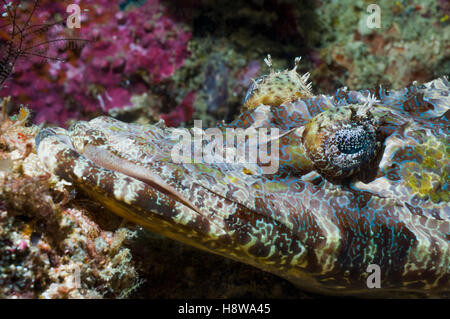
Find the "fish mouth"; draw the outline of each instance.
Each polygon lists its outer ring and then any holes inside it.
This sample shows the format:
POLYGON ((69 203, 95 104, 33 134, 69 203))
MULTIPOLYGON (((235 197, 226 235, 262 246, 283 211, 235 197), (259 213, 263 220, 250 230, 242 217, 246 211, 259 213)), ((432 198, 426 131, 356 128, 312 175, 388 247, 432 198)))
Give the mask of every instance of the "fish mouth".
POLYGON ((186 198, 176 189, 163 180, 159 175, 151 171, 151 170, 127 161, 111 152, 88 144, 81 152, 81 153, 97 165, 115 172, 119 172, 127 176, 137 179, 162 193, 173 198, 179 202, 200 214, 201 214, 200 208, 193 204, 190 200, 186 198))
POLYGON ((89 197, 114 213, 148 230, 206 251, 257 267, 281 275, 290 267, 288 262, 278 265, 280 260, 302 260, 306 254, 305 248, 297 240, 290 242, 297 237, 288 227, 275 221, 269 216, 263 216, 242 205, 210 191, 206 193, 206 189, 199 184, 195 186, 198 192, 204 192, 205 196, 210 197, 208 204, 195 205, 187 196, 164 181, 162 177, 148 171, 144 172, 137 165, 119 160, 113 154, 94 145, 83 148, 79 153, 67 131, 59 129, 42 129, 36 137, 37 152, 42 163, 46 166, 47 170, 61 178, 70 182, 89 197), (290 248, 295 252, 277 249, 276 238, 282 238, 291 244, 290 248), (275 236, 269 238, 261 228, 263 224, 269 226, 275 236), (217 213, 212 202, 221 205, 221 212, 217 213), (265 238, 263 244, 260 237, 265 238), (267 259, 273 263, 266 263, 267 259))
POLYGON ((146 168, 127 161, 109 151, 93 145, 84 145, 82 149, 76 147, 67 131, 61 128, 45 128, 38 133, 35 140, 38 156, 48 171, 69 182, 84 192, 87 196, 101 204, 111 211, 126 219, 151 231, 211 252, 208 242, 220 240, 222 246, 230 244, 231 239, 222 220, 218 217, 211 214, 208 209, 198 207, 178 190, 163 180, 159 175, 146 168))

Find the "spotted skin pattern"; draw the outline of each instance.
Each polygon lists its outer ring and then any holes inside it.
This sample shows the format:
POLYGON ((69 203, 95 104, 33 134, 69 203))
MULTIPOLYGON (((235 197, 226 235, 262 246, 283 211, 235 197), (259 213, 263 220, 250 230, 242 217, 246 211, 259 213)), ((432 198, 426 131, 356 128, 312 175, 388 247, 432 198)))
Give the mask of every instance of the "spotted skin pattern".
POLYGON ((307 82, 310 76, 309 72, 301 76, 297 73, 297 68, 300 62, 301 58, 296 58, 294 68, 290 70, 278 71, 276 72, 272 67, 270 55, 265 60, 270 69, 270 73, 259 78, 253 81, 246 94, 241 111, 251 110, 261 105, 278 106, 284 103, 302 98, 309 98, 313 96, 311 88, 311 83, 307 82))
POLYGON ((449 297, 449 265, 450 213, 448 183, 449 163, 449 128, 450 84, 445 77, 420 86, 412 85, 404 90, 390 91, 382 89, 359 91, 338 90, 334 96, 321 95, 291 101, 275 107, 262 105, 244 112, 232 123, 218 125, 222 129, 234 127, 246 128, 277 127, 280 131, 280 171, 271 175, 250 174, 244 164, 173 163, 170 152, 179 140, 173 137, 174 129, 158 125, 127 124, 108 117, 100 117, 87 122, 78 122, 67 131, 60 128, 43 128, 36 138, 38 154, 47 169, 81 189, 115 213, 158 233, 219 255, 246 263, 283 277, 305 290, 331 295, 449 297), (315 163, 308 154, 304 131, 319 114, 353 109, 357 112, 365 107, 372 93, 379 101, 371 105, 369 118, 377 120, 377 149, 371 156, 373 171, 368 174, 356 174, 335 180, 319 174, 315 163), (367 267, 373 263, 381 267, 381 288, 368 289, 366 282, 368 276, 367 267))

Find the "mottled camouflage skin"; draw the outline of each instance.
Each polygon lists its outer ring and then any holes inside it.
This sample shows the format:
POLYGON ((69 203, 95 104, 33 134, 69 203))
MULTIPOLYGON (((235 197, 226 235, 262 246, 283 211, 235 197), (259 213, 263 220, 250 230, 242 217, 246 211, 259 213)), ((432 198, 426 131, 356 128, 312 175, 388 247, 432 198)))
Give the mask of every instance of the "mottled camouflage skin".
POLYGON ((278 71, 276 73, 272 66, 270 54, 265 60, 270 69, 270 74, 262 76, 253 82, 249 88, 243 102, 242 111, 251 110, 262 104, 272 106, 278 106, 284 103, 302 98, 309 98, 313 96, 311 89, 312 84, 307 82, 310 76, 309 72, 301 76, 297 72, 297 68, 300 62, 301 58, 296 58, 294 68, 290 70, 278 71))
POLYGON ((449 127, 450 85, 447 79, 438 79, 421 86, 414 85, 403 90, 388 92, 382 89, 361 92, 340 90, 333 96, 322 95, 273 107, 263 105, 243 113, 232 123, 221 127, 277 127, 284 134, 280 139, 280 172, 271 176, 251 173, 242 165, 232 164, 175 163, 171 161, 170 151, 176 142, 171 136, 172 129, 157 125, 126 124, 107 117, 100 117, 87 122, 79 122, 67 131, 57 128, 42 130, 37 137, 38 155, 48 170, 69 181, 112 211, 153 231, 220 255, 250 264, 283 277, 304 289, 326 294, 347 295, 449 297, 449 258, 450 214, 448 184, 449 162, 449 127), (381 146, 371 154, 372 164, 361 173, 334 180, 320 175, 316 170, 317 166, 307 155, 304 134, 305 126, 317 115, 327 110, 336 110, 349 105, 357 109, 366 103, 370 92, 380 101, 370 108, 371 117, 382 120, 376 136, 381 146), (369 264, 378 264, 381 269, 381 289, 369 289, 366 284, 369 264))

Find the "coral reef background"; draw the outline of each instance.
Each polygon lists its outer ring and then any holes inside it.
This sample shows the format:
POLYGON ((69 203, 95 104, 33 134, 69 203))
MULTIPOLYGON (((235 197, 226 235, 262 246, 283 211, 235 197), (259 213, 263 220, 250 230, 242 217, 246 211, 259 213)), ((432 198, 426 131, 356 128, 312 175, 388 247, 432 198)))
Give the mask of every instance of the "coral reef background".
MULTIPOLYGON (((83 10, 80 29, 65 30, 71 34, 91 41, 69 49, 63 41, 49 47, 49 52, 67 60, 44 63, 38 57, 23 59, 16 65, 13 79, 1 92, 1 96, 11 96, 16 105, 27 104, 34 112, 34 121, 64 125, 72 119, 88 118, 107 113, 129 120, 156 121, 162 118, 172 127, 187 123, 193 118, 204 120, 210 126, 218 120, 231 120, 239 110, 243 96, 251 80, 266 71, 261 59, 268 53, 272 55, 275 68, 287 68, 295 56, 303 56, 302 71, 311 71, 315 91, 329 92, 345 85, 354 90, 383 84, 398 88, 403 87, 415 80, 422 82, 450 73, 449 4, 445 1, 378 1, 381 11, 381 28, 369 29, 365 23, 369 14, 365 10, 372 1, 290 1, 284 0, 220 1, 161 1, 157 0, 117 2, 111 5, 109 1, 77 0, 83 10)), ((39 9, 32 19, 35 24, 64 16, 66 5, 61 1, 40 0, 39 9)), ((58 30, 55 25, 48 33, 54 33, 58 30)), ((31 5, 33 1, 24 1, 23 5, 31 5)))
MULTIPOLYGON (((33 140, 39 128, 30 124, 69 126, 73 121, 108 114, 122 120, 146 123, 162 120, 169 126, 191 125, 194 119, 201 119, 206 127, 222 120, 229 121, 238 113, 251 80, 266 72, 262 59, 270 52, 276 69, 289 68, 295 56, 302 56, 301 72, 310 72, 314 92, 331 92, 344 85, 352 89, 370 88, 380 84, 400 88, 414 81, 423 82, 450 73, 450 5, 444 0, 400 1, 378 0, 381 11, 381 29, 370 29, 366 27, 367 6, 374 1, 305 1, 283 0, 217 1, 205 0, 195 1, 155 0, 139 1, 73 0, 83 9, 80 29, 64 30, 69 36, 90 40, 75 47, 60 41, 48 47, 48 52, 67 61, 43 61, 38 57, 28 57, 17 62, 11 77, 0 90, 3 106, 0 131, 0 297, 50 298, 105 297, 163 297, 167 298, 214 297, 304 298, 313 296, 299 291, 286 281, 248 266, 208 254, 147 232, 134 225, 125 223, 45 171, 37 159, 33 140), (31 109, 31 115, 20 109, 21 105, 31 109)), ((63 17, 67 6, 63 1, 42 0, 31 21, 35 25, 63 17)), ((32 1, 13 1, 22 3, 24 12, 31 7, 32 1)), ((61 32, 57 25, 47 29, 49 35, 61 32)), ((0 32, 0 46, 7 40, 7 33, 0 32)), ((6 9, 2 6, 2 20, 6 9)))

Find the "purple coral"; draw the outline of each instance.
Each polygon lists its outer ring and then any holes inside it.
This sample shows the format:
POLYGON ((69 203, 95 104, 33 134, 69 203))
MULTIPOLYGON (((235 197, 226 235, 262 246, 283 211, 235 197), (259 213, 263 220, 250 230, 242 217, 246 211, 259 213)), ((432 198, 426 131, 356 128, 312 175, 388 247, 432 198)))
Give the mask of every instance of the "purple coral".
MULTIPOLYGON (((160 0, 150 0, 141 6, 121 11, 117 2, 114 6, 109 0, 77 0, 73 3, 80 5, 82 11, 81 28, 69 31, 80 37, 91 40, 78 54, 73 50, 66 48, 64 43, 57 43, 48 49, 51 53, 68 60, 67 62, 51 61, 46 65, 35 59, 24 60, 16 65, 14 72, 15 76, 1 92, 2 96, 11 96, 17 102, 26 104, 37 113, 35 119, 38 123, 44 121, 64 125, 68 118, 76 118, 103 113, 113 108, 120 108, 131 105, 130 101, 131 95, 142 93, 151 86, 171 76, 176 69, 183 65, 185 59, 189 54, 186 46, 192 35, 182 24, 170 18, 160 0)), ((38 24, 56 14, 63 14, 65 9, 58 3, 47 0, 41 1, 39 11, 33 17, 34 24, 38 24)), ((59 32, 56 26, 47 32, 59 32)))

